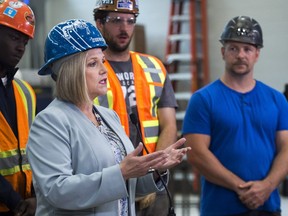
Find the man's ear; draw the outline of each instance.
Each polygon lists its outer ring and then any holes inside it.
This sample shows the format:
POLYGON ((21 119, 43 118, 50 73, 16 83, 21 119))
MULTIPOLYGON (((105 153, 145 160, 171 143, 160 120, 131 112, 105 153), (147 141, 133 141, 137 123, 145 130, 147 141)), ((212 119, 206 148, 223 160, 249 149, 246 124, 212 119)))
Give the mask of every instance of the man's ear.
POLYGON ((222 45, 221 50, 222 59, 224 59, 225 47, 223 46, 222 45))
POLYGON ((103 23, 99 20, 101 19, 97 19, 95 23, 96 23, 96 27, 101 31, 103 26, 103 23))

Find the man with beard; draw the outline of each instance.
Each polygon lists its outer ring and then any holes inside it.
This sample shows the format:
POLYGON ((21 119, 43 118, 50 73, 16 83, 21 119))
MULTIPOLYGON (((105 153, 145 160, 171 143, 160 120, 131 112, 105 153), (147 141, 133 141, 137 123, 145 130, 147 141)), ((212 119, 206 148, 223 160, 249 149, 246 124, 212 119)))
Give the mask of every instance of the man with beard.
MULTIPOLYGON (((98 28, 101 32, 108 46, 104 52, 106 60, 105 65, 108 70, 108 90, 107 95, 98 97, 95 103, 108 107, 116 111, 127 134, 136 148, 141 140, 143 141, 149 152, 164 149, 175 141, 177 137, 177 132, 175 110, 177 106, 172 86, 164 66, 158 59, 150 55, 134 52, 129 50, 129 46, 135 29, 136 19, 139 13, 138 0, 123 0, 113 1, 97 0, 94 12, 94 19, 98 28), (137 126, 141 132, 137 132, 137 126)), ((157 215, 159 216, 168 214, 169 202, 166 192, 157 194, 152 194, 142 198, 140 193, 138 201, 136 204, 137 215, 157 215)), ((143 154, 148 153, 144 150, 143 154)))
POLYGON ((222 57, 225 63, 225 71, 221 78, 194 93, 190 100, 183 123, 183 134, 192 150, 188 155, 188 159, 200 172, 203 176, 202 180, 201 215, 224 216, 222 215, 254 216, 281 215, 280 198, 278 191, 278 186, 286 176, 288 171, 288 104, 283 94, 253 78, 254 66, 260 56, 260 50, 263 46, 262 30, 259 24, 255 19, 245 16, 239 16, 230 20, 222 33, 220 41, 223 45, 221 49, 222 57))
POLYGON ((32 175, 26 154, 26 146, 29 132, 29 128, 34 118, 35 114, 36 101, 34 92, 30 85, 25 81, 13 78, 18 69, 16 67, 23 55, 28 41, 34 37, 35 23, 33 12, 30 7, 22 2, 15 0, 0 1, 0 45, 1 49, 0 54, 0 75, 1 79, 0 84, 0 160, 0 216, 34 216, 36 208, 36 200, 32 193, 32 175))

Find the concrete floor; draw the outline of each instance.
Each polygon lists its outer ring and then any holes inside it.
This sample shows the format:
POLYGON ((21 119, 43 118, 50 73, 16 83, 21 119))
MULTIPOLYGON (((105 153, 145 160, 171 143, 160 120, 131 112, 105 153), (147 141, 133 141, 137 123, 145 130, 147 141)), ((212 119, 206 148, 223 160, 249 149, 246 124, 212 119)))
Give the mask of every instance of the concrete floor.
POLYGON ((281 201, 282 211, 282 216, 288 216, 288 197, 282 197, 281 201))
MULTIPOLYGON (((175 206, 174 204, 175 212, 176 216, 199 216, 198 206, 197 204, 199 200, 200 199, 196 196, 193 196, 193 195, 189 197, 189 203, 183 203, 183 197, 180 195, 175 195, 174 198, 175 206), (190 209, 189 207, 190 205, 190 209)), ((288 216, 288 197, 281 197, 282 215, 283 216, 288 216)))

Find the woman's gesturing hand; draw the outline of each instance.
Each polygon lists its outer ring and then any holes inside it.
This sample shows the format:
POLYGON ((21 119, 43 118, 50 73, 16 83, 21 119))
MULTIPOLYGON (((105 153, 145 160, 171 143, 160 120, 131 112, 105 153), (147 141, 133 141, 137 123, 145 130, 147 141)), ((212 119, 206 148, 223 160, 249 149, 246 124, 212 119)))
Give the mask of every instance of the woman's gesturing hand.
POLYGON ((160 171, 164 171, 173 167, 177 165, 182 161, 184 157, 188 151, 192 149, 189 147, 185 147, 181 148, 187 139, 182 138, 164 150, 157 151, 143 156, 138 156, 141 152, 143 148, 143 144, 141 142, 138 147, 124 158, 124 159, 120 164, 120 168, 123 176, 125 180, 131 178, 139 177, 147 174, 148 171, 152 169, 156 169, 160 171))
POLYGON ((168 160, 169 155, 164 151, 157 151, 146 155, 140 156, 139 155, 143 149, 143 145, 141 142, 138 147, 124 158, 123 160, 120 164, 120 168, 123 176, 125 180, 131 178, 139 177, 142 176, 146 175, 148 171, 152 168, 163 166, 168 160))
POLYGON ((161 172, 171 168, 177 165, 182 162, 183 159, 187 152, 187 151, 191 150, 191 147, 182 147, 184 144, 186 140, 185 138, 181 138, 176 142, 165 149, 164 152, 168 154, 169 155, 167 159, 166 163, 165 163, 159 167, 156 168, 161 172))

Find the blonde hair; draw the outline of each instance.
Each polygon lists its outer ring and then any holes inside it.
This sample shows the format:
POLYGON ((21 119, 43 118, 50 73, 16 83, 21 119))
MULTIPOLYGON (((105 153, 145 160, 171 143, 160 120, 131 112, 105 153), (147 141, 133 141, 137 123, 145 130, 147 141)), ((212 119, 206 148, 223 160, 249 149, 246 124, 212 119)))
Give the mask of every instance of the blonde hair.
POLYGON ((78 105, 89 102, 90 100, 88 95, 85 70, 87 55, 87 51, 81 52, 67 58, 67 60, 63 59, 64 60, 56 73, 57 73, 56 88, 56 96, 58 99, 73 103, 73 104, 78 105))

